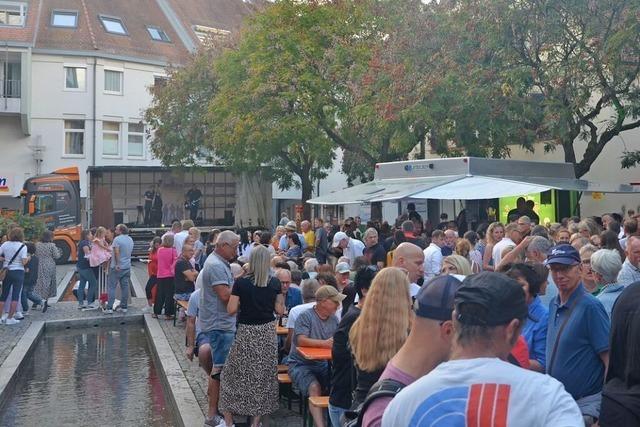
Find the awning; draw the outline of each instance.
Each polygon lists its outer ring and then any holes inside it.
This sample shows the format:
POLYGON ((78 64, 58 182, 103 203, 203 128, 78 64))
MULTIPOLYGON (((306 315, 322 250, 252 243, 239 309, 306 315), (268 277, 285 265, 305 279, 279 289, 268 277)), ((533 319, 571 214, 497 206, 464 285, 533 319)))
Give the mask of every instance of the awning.
POLYGON ((629 185, 610 186, 579 179, 539 177, 477 176, 468 175, 456 176, 386 179, 375 180, 309 200, 308 203, 327 205, 358 204, 366 202, 373 202, 409 199, 473 200, 478 199, 490 199, 544 192, 552 189, 559 190, 570 190, 584 192, 623 193, 635 193, 640 195, 640 192, 629 185))
POLYGON ((375 180, 331 193, 309 200, 309 204, 330 205, 357 204, 368 202, 376 202, 396 200, 411 197, 413 194, 433 188, 464 178, 464 176, 443 176, 441 177, 405 178, 393 179, 375 180))

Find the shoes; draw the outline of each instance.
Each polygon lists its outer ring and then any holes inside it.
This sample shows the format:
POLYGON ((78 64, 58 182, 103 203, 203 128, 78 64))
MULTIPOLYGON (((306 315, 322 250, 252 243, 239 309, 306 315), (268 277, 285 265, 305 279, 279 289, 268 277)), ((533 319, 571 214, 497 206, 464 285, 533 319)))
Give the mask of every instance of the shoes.
POLYGON ((46 300, 44 300, 42 311, 44 314, 47 311, 48 307, 48 301, 46 300))
POLYGON ((31 309, 33 310, 42 308, 41 307, 41 305, 37 304, 32 304, 31 309))
POLYGON ((5 322, 3 322, 7 325, 15 325, 20 323, 20 321, 14 318, 7 318, 5 322))
POLYGON ((205 421, 204 426, 207 427, 217 427, 220 423, 224 423, 224 419, 223 417, 219 415, 215 415, 214 417, 210 418, 206 418, 205 421))
POLYGON ((103 309, 103 314, 107 315, 108 314, 113 314, 113 310, 111 309, 105 309, 104 311, 103 309))
POLYGON ((24 315, 22 316, 27 316, 31 314, 27 311, 26 311, 22 313, 24 315))
POLYGON ((100 308, 100 304, 98 300, 95 300, 95 301, 87 306, 87 309, 96 309, 100 308))
POLYGON ((22 313, 20 312, 16 312, 13 317, 14 319, 19 321, 24 320, 24 317, 22 313))
POLYGON ((216 426, 216 427, 235 427, 235 424, 230 425, 230 426, 224 421, 224 418, 221 423, 216 426))
POLYGON ((123 313, 127 313, 128 309, 126 308, 121 308, 117 311, 119 311, 123 313))

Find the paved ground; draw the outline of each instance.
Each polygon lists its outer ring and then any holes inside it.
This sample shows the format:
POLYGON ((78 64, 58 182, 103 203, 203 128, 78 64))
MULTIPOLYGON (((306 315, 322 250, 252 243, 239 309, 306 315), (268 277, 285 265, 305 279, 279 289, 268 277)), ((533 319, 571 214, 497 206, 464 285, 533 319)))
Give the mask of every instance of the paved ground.
MULTIPOLYGON (((174 328, 173 321, 161 321, 160 323, 182 369, 186 378, 190 385, 204 413, 206 412, 207 404, 206 387, 207 389, 207 379, 204 372, 199 366, 195 358, 192 363, 184 356, 185 342, 184 324, 178 321, 174 328)), ((297 411, 298 406, 296 401, 293 406, 293 411, 288 410, 284 404, 281 405, 281 409, 272 415, 271 426, 280 427, 298 427, 302 425, 302 418, 297 411)), ((146 284, 147 279, 146 266, 143 264, 136 264, 133 269, 133 273, 142 285, 146 284)), ((245 424, 237 422, 236 425, 239 427, 245 424)))

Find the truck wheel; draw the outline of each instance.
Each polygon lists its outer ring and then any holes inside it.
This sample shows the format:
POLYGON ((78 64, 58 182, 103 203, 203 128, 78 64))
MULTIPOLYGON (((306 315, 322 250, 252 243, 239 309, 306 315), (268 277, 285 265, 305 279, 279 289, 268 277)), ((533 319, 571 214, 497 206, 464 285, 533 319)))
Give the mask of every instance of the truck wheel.
POLYGON ((61 257, 56 260, 56 264, 61 265, 61 264, 65 264, 69 262, 70 255, 71 253, 71 249, 68 244, 68 243, 62 240, 54 240, 54 242, 61 252, 61 257))

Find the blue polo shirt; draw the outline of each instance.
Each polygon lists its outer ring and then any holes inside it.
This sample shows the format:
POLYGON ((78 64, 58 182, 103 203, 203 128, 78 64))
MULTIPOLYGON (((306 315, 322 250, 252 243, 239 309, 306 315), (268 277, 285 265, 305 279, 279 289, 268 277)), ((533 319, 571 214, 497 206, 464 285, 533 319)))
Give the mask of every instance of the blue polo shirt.
POLYGON ((547 365, 546 369, 548 374, 560 381, 575 400, 601 392, 603 384, 604 366, 598 354, 609 350, 610 320, 601 302, 584 290, 581 283, 569 298, 565 304, 561 304, 559 295, 550 303, 549 318, 547 334, 546 359, 549 365, 558 332, 572 306, 577 303, 559 339, 555 361, 551 367, 547 365))
POLYGON ((303 303, 303 301, 300 289, 293 287, 289 287, 285 301, 285 306, 288 312, 292 308, 303 303))
POLYGON ((528 307, 528 317, 522 331, 522 334, 526 341, 529 349, 530 358, 539 362, 546 369, 546 345, 548 321, 549 314, 547 309, 543 304, 537 295, 528 307))

